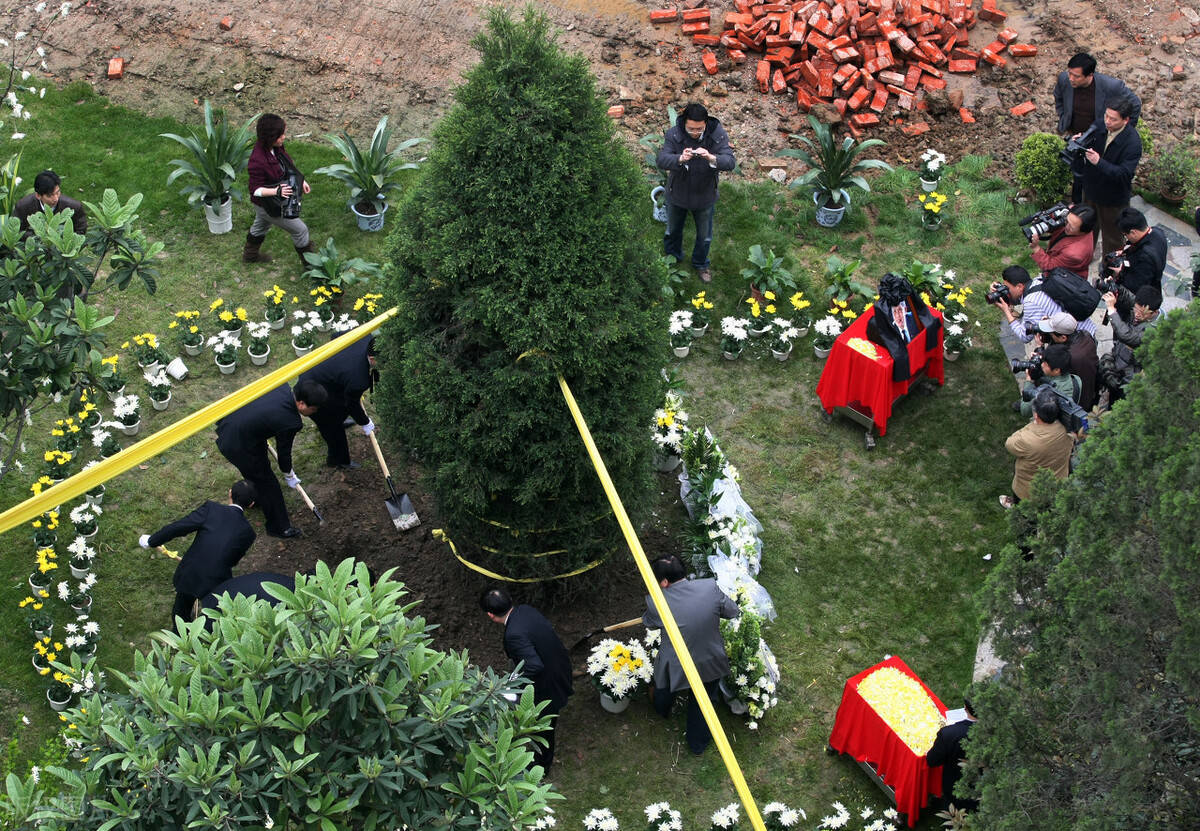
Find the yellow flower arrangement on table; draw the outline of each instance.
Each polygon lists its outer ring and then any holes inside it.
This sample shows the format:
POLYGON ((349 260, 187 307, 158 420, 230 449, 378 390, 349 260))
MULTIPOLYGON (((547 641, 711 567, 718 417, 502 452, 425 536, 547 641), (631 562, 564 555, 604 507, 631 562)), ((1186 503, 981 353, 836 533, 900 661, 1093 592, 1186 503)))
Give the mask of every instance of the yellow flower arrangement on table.
POLYGON ((917 680, 893 667, 881 667, 858 683, 858 693, 867 704, 884 720, 892 731, 917 755, 924 756, 932 746, 938 731, 946 722, 934 701, 917 680))

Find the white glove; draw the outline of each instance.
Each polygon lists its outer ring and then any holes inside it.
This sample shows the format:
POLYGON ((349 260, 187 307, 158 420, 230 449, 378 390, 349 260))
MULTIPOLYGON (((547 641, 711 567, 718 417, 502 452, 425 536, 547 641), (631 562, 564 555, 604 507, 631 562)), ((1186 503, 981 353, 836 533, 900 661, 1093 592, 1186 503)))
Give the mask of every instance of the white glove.
POLYGON ((373 421, 369 419, 365 425, 362 425, 362 431, 365 436, 369 436, 375 431, 376 427, 373 421))
POLYGON ((285 476, 285 482, 288 487, 295 488, 301 484, 301 479, 297 476, 293 470, 286 473, 285 476))
POLYGON ((146 549, 150 547, 149 543, 150 535, 143 535, 139 537, 138 542, 141 548, 146 549))

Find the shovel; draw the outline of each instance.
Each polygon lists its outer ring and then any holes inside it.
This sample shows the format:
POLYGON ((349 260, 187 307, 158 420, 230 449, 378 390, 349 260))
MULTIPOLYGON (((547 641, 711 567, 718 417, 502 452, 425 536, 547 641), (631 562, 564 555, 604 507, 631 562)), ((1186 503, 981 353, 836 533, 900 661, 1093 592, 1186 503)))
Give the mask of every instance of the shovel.
POLYGON ((596 629, 581 638, 571 647, 572 651, 596 635, 611 632, 616 630, 628 628, 641 624, 643 618, 639 617, 596 629))
MULTIPOLYGON (((325 522, 323 517, 305 491, 302 486, 298 485, 295 487, 302 499, 318 521, 319 526, 323 526, 325 522)), ((278 462, 278 456, 274 447, 268 443, 267 447, 274 459, 278 462)))
POLYGON ((390 493, 390 498, 385 499, 384 503, 396 529, 403 531, 417 526, 420 522, 414 507, 407 494, 397 495, 393 480, 374 432, 372 432, 369 437, 381 469, 384 474, 390 493))

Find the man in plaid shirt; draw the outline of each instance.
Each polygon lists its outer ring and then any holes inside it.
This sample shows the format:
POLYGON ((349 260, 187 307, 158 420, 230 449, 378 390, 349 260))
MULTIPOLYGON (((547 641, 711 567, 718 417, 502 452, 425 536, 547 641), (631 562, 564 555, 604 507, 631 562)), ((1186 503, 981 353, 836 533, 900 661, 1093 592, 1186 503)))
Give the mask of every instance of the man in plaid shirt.
MULTIPOLYGON (((1038 322, 1065 310, 1041 289, 1042 277, 1031 278, 1027 270, 1020 266, 1009 266, 1002 273, 1003 285, 1008 288, 1009 300, 1000 299, 996 303, 1005 317, 1014 335, 1024 344, 1033 341, 1038 322), (1019 318, 1012 310, 1012 306, 1021 304, 1022 312, 1019 318)), ((1086 332, 1096 339, 1096 326, 1089 318, 1078 322, 1078 331, 1086 332)), ((996 290, 1002 284, 994 283, 991 289, 996 290)))

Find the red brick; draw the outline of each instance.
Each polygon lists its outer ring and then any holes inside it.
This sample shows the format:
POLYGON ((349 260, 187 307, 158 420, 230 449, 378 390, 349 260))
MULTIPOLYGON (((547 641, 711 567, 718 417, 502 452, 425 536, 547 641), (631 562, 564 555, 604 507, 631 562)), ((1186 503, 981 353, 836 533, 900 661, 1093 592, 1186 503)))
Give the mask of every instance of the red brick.
POLYGON ((902 128, 902 132, 907 136, 914 137, 927 132, 931 129, 929 124, 926 122, 920 121, 902 128))
POLYGON ((878 80, 886 84, 891 84, 900 87, 904 87, 905 75, 901 73, 889 70, 878 72, 878 80))
POLYGON ((857 126, 864 127, 879 124, 879 117, 873 113, 855 113, 850 117, 850 121, 857 126))
POLYGON ((975 60, 950 60, 948 66, 950 73, 971 73, 975 72, 977 68, 977 64, 975 60))
POLYGON ((702 61, 705 68, 710 75, 716 74, 718 70, 718 63, 716 55, 711 50, 706 48, 702 54, 702 61))
POLYGON ((233 20, 231 16, 226 16, 221 19, 219 23, 219 28, 224 31, 230 31, 233 27, 233 20))
POLYGON ((692 39, 694 44, 700 46, 715 46, 720 44, 721 39, 719 36, 711 34, 696 34, 692 39))
POLYGON ((997 55, 999 55, 1003 53, 1007 47, 1007 43, 999 40, 995 40, 986 46, 985 49, 990 51, 997 55))
POLYGON ((903 87, 910 91, 915 91, 920 81, 922 71, 920 67, 916 65, 910 65, 907 70, 903 87))
POLYGON ((994 53, 992 50, 986 48, 982 50, 982 56, 985 62, 1001 68, 1003 68, 1007 63, 1006 59, 994 53))
POLYGON ((946 81, 942 79, 923 74, 920 81, 920 86, 921 86, 928 90, 938 90, 946 88, 946 81))
POLYGON ((107 77, 112 80, 121 79, 123 75, 126 59, 122 57, 114 57, 108 62, 107 73, 107 77))
POLYGON ((883 86, 878 86, 875 91, 869 108, 877 113, 882 113, 886 106, 889 95, 888 90, 883 86))
POLYGON ((652 24, 670 23, 678 19, 678 10, 674 7, 667 9, 650 10, 650 20, 652 24))
POLYGON ((978 12, 978 19, 998 23, 1004 23, 1007 18, 1007 13, 994 9, 989 9, 986 6, 978 12))
POLYGON ((725 14, 724 23, 724 28, 732 28, 736 25, 750 25, 754 22, 754 18, 752 14, 730 12, 725 14))
POLYGON ((1018 33, 1015 29, 1009 28, 1005 28, 997 34, 997 40, 1001 41, 1006 44, 1010 44, 1018 37, 1018 33))
POLYGON ((814 102, 810 93, 802 87, 798 87, 796 91, 797 105, 801 112, 808 112, 811 108, 814 102))
POLYGON ((756 70, 756 79, 761 92, 767 93, 769 90, 771 67, 769 62, 762 60, 758 62, 756 70))
POLYGON ((746 63, 747 57, 743 51, 735 49, 729 49, 727 52, 729 58, 732 63, 739 65, 746 63))
POLYGON ((936 78, 939 78, 943 77, 943 72, 932 65, 923 61, 919 61, 917 65, 921 68, 923 72, 936 78))
POLYGON ((1037 55, 1038 47, 1030 44, 1016 43, 1009 44, 1009 52, 1012 57, 1029 57, 1037 55))
POLYGON ((968 124, 977 122, 970 110, 964 107, 959 109, 960 117, 963 123, 968 124))
POLYGON ((782 71, 777 68, 772 75, 771 86, 772 92, 776 93, 776 94, 785 92, 787 88, 787 84, 782 71))
POLYGON ((902 109, 907 110, 911 110, 914 108, 915 100, 915 94, 907 91, 901 90, 897 96, 897 106, 902 109))
POLYGON ((978 60, 980 56, 979 51, 961 46, 955 48, 950 55, 950 60, 978 60))
POLYGON ((1010 108, 1010 113, 1014 116, 1020 117, 1036 111, 1036 106, 1032 101, 1027 101, 1010 108))
POLYGON ((861 86, 848 100, 848 106, 853 110, 858 110, 862 108, 872 96, 870 92, 865 86, 861 86))
POLYGON ((608 108, 607 113, 610 118, 622 118, 625 112, 625 109, 623 105, 616 105, 608 108))
POLYGON ((704 6, 700 8, 688 9, 683 12, 682 16, 683 22, 696 22, 701 21, 708 22, 710 19, 710 10, 704 6))
POLYGON ((700 22, 684 23, 681 27, 681 31, 686 35, 691 35, 709 32, 710 27, 708 21, 698 21, 700 22))

